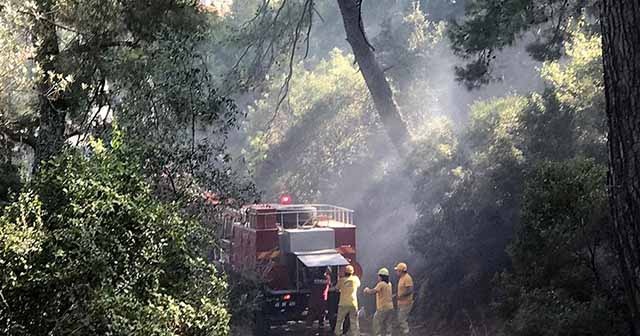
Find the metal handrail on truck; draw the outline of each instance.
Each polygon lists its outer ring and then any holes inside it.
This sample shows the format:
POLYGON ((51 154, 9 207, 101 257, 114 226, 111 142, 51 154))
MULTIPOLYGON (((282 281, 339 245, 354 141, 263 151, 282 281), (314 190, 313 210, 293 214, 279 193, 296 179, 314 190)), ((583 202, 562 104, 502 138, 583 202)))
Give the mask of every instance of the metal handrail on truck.
POLYGON ((276 222, 282 224, 285 216, 296 215, 297 228, 305 228, 306 220, 301 226, 300 222, 301 214, 305 217, 312 213, 312 219, 318 222, 329 221, 333 221, 344 224, 350 225, 354 225, 354 210, 338 206, 327 204, 293 204, 289 205, 278 205, 271 211, 266 211, 263 209, 259 211, 253 208, 248 208, 242 221, 245 226, 249 226, 249 222, 247 219, 246 215, 253 215, 268 216, 273 215, 277 218, 276 222))

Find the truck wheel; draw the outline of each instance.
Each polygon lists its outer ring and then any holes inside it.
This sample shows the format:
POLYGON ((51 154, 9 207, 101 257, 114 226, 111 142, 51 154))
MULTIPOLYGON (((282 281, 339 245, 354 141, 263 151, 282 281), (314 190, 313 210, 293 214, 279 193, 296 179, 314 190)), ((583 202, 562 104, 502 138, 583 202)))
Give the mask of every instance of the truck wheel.
POLYGON ((254 336, 268 336, 270 333, 270 322, 263 312, 259 311, 261 312, 256 312, 255 318, 254 321, 254 336))

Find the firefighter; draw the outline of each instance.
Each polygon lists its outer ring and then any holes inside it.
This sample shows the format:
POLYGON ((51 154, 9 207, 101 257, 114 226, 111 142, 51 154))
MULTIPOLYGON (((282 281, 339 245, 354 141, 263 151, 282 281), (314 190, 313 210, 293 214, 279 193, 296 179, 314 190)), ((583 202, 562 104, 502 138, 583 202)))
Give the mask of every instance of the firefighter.
POLYGON ((408 318, 413 306, 413 297, 414 287, 412 278, 408 272, 408 268, 406 263, 401 262, 394 268, 399 278, 396 297, 397 299, 398 323, 403 335, 409 335, 409 329, 408 318))
POLYGON ((375 336, 384 336, 391 333, 391 329, 393 320, 393 315, 392 286, 389 280, 389 270, 386 268, 381 268, 378 272, 378 282, 373 289, 367 288, 363 289, 365 294, 376 294, 376 311, 373 318, 373 331, 375 336))
POLYGON ((334 331, 335 335, 341 335, 343 332, 342 328, 345 318, 349 315, 350 323, 349 334, 357 336, 359 335, 358 312, 357 291, 360 286, 360 280, 354 273, 354 267, 348 264, 345 268, 344 277, 341 277, 338 282, 337 288, 340 293, 336 323, 334 331))
POLYGON ((307 322, 311 326, 314 320, 318 320, 319 326, 322 327, 324 320, 327 307, 328 293, 331 282, 331 270, 329 266, 328 268, 315 270, 310 299, 310 309, 307 322))

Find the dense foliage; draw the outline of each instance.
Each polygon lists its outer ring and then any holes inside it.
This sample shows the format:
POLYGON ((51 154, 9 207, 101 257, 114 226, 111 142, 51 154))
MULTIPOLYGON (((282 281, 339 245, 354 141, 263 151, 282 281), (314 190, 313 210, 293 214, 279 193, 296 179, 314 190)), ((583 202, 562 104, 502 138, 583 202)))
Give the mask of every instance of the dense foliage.
POLYGON ((501 290, 498 296, 498 310, 507 323, 504 331, 505 335, 625 335, 623 303, 616 292, 615 257, 609 242, 606 223, 608 219, 607 202, 605 186, 606 176, 606 165, 596 163, 592 160, 576 159, 562 162, 545 162, 534 168, 527 180, 523 196, 521 224, 517 231, 517 238, 510 244, 509 253, 513 264, 511 272, 503 274, 499 281, 501 290))
POLYGON ((0 327, 6 335, 62 335, 69 334, 92 335, 223 335, 227 333, 229 317, 224 300, 226 285, 214 269, 204 258, 213 241, 210 231, 198 222, 181 215, 176 205, 157 201, 142 174, 139 151, 128 148, 118 135, 108 147, 98 141, 94 142, 87 156, 73 150, 66 151, 45 166, 39 175, 20 195, 18 200, 7 208, 0 220, 0 261, 3 271, 1 283, 0 327))
MULTIPOLYGON (((372 180, 382 180, 398 158, 389 145, 377 115, 373 114, 373 105, 364 81, 352 56, 334 47, 323 59, 313 58, 295 65, 287 98, 277 112, 280 90, 288 74, 277 73, 270 79, 264 93, 248 106, 248 119, 242 130, 244 137, 241 147, 260 187, 267 191, 267 199, 284 191, 292 192, 298 201, 347 201, 349 191, 359 191, 370 185, 372 180)), ((428 21, 418 6, 411 5, 405 8, 401 20, 382 20, 381 33, 372 41, 381 47, 375 50, 382 65, 389 68, 388 73, 397 91, 396 98, 411 132, 417 136, 425 133, 423 127, 432 115, 443 112, 436 108, 437 94, 444 90, 428 79, 429 69, 426 64, 442 55, 443 25, 428 21)))
POLYGON ((492 75, 493 66, 500 51, 519 42, 525 41, 530 55, 539 60, 552 60, 560 58, 564 53, 564 42, 571 40, 570 22, 584 15, 588 16, 589 30, 598 31, 597 16, 599 10, 597 1, 587 0, 553 0, 546 2, 531 0, 480 0, 467 2, 464 17, 453 22, 450 31, 453 49, 459 56, 472 59, 467 65, 456 67, 456 75, 470 88, 477 88, 495 79, 492 75), (534 29, 538 30, 533 34, 527 34, 534 29))
POLYGON ((419 291, 414 317, 436 326, 460 327, 477 336, 481 324, 491 333, 506 335, 623 335, 625 331, 620 281, 612 269, 615 260, 607 228, 605 103, 597 1, 555 0, 544 2, 528 0, 410 0, 358 2, 359 19, 412 139, 410 155, 402 157, 390 143, 362 72, 345 37, 338 1, 260 1, 130 0, 116 1, 9 0, 0 5, 0 265, 0 329, 4 334, 213 335, 229 334, 229 323, 245 324, 256 305, 258 283, 248 278, 224 278, 206 257, 215 240, 217 208, 202 198, 203 193, 234 207, 257 200, 257 186, 267 202, 286 191, 298 202, 329 202, 357 209, 359 259, 366 271, 408 260, 419 291), (539 77, 518 79, 522 86, 494 82, 497 68, 519 78, 533 71, 524 54, 533 56, 539 77), (468 92, 454 81, 455 77, 476 91, 468 92))
MULTIPOLYGON (((330 59, 319 63, 312 72, 297 67, 293 80, 296 84, 290 91, 286 105, 275 115, 274 110, 278 98, 267 94, 250 109, 249 115, 251 122, 246 130, 252 137, 249 144, 251 162, 256 172, 256 177, 261 186, 274 186, 270 197, 286 191, 294 193, 296 199, 302 202, 327 198, 323 194, 335 189, 346 169, 356 164, 359 158, 372 156, 368 152, 367 140, 375 128, 371 115, 367 113, 369 106, 363 79, 354 70, 353 59, 335 50, 330 59)), ((274 91, 281 84, 278 80, 274 85, 274 91)))
POLYGON ((54 334, 224 335, 229 331, 226 282, 211 265, 207 253, 215 244, 213 221, 216 210, 201 197, 206 191, 221 199, 235 199, 240 203, 255 199, 255 190, 240 170, 235 170, 226 147, 227 133, 234 128, 240 115, 232 101, 220 94, 205 46, 216 40, 215 29, 222 24, 217 12, 204 8, 196 1, 70 1, 36 0, 3 2, 0 6, 0 150, 1 260, 3 271, 0 314, 2 333, 35 335, 54 334), (116 122, 126 135, 126 146, 114 131, 116 122), (102 142, 115 144, 103 149, 102 142))
POLYGON ((229 158, 226 154, 226 135, 236 124, 239 113, 233 102, 218 93, 217 84, 204 45, 216 40, 215 29, 222 24, 216 15, 202 10, 196 1, 163 1, 151 6, 145 1, 104 2, 88 2, 39 0, 25 2, 11 1, 2 7, 0 17, 3 21, 1 37, 8 43, 0 57, 8 65, 1 80, 8 88, 0 102, 3 157, 15 163, 24 161, 22 175, 28 175, 44 154, 58 150, 65 144, 82 145, 89 136, 108 137, 111 123, 115 119, 137 145, 144 146, 145 174, 153 178, 164 196, 176 199, 193 193, 195 187, 238 198, 251 193, 251 187, 243 183, 240 175, 229 174, 229 158), (37 43, 43 34, 55 36, 49 49, 42 43, 37 43), (11 54, 14 49, 21 52, 18 60, 11 54), (46 62, 39 58, 42 53, 47 53, 46 62), (38 132, 39 129, 51 129, 51 132, 38 132), (50 12, 45 11, 47 6, 56 9, 50 12), (55 111, 57 118, 49 116, 55 111))
MULTIPOLYGON (((501 285, 511 289, 522 285, 522 292, 507 290, 501 300, 518 303, 506 317, 512 327, 525 334, 534 330, 548 330, 550 335, 570 326, 557 324, 554 330, 540 320, 560 317, 531 305, 537 300, 549 300, 547 291, 563 291, 568 285, 585 290, 579 304, 598 305, 585 312, 574 312, 573 323, 587 325, 589 319, 617 303, 606 300, 616 282, 607 280, 605 284, 596 284, 594 276, 583 275, 574 283, 563 278, 564 274, 582 271, 571 261, 548 266, 554 273, 535 268, 535 264, 560 253, 583 254, 587 243, 558 245, 551 241, 532 242, 531 230, 540 227, 557 226, 555 235, 543 239, 565 239, 556 235, 559 230, 578 240, 581 226, 600 227, 606 220, 606 211, 603 207, 603 182, 602 166, 606 160, 599 36, 583 32, 580 25, 575 25, 572 42, 566 45, 569 61, 562 65, 558 62, 547 62, 540 71, 548 86, 544 93, 509 97, 475 104, 471 110, 469 127, 456 137, 446 126, 439 137, 430 137, 416 149, 411 170, 417 177, 415 199, 420 217, 413 232, 412 245, 426 260, 423 308, 427 316, 461 322, 471 318, 494 319, 490 305, 496 286, 494 275, 513 268, 514 276, 507 275, 501 285), (581 212, 580 203, 593 212, 585 217, 596 222, 579 225, 580 218, 566 218, 568 214, 581 212), (533 220, 537 211, 560 221, 546 222, 544 218, 533 220), (574 158, 590 158, 584 163, 571 163, 574 158), (547 281, 546 287, 535 282, 536 276, 547 281), (570 196, 588 198, 559 202, 570 196), (508 245, 511 250, 526 254, 506 253, 508 245), (554 176, 558 170, 569 175, 554 176), (565 179, 575 175, 576 183, 565 179), (554 204, 554 208, 542 208, 545 204, 554 204)), ((592 266, 594 274, 607 273, 607 260, 598 258, 592 266)), ((587 231, 584 239, 605 240, 602 231, 587 231)), ((608 255, 610 246, 597 246, 599 255, 608 255)), ((618 314, 603 325, 615 324, 618 314)), ((575 301, 566 301, 568 307, 575 301)))

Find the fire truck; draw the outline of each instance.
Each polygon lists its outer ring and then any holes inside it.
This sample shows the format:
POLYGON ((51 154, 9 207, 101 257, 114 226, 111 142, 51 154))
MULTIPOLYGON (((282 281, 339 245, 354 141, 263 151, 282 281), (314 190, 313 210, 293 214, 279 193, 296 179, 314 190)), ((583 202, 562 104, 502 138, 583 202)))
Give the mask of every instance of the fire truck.
POLYGON ((223 226, 223 246, 219 256, 235 272, 244 276, 258 277, 264 285, 261 292, 260 305, 255 316, 255 326, 254 330, 256 335, 269 335, 272 326, 282 325, 292 321, 303 321, 308 320, 311 309, 314 282, 320 275, 326 280, 326 270, 330 269, 330 289, 328 294, 326 319, 329 320, 331 328, 335 327, 339 293, 335 289, 339 273, 345 265, 353 265, 357 275, 362 276, 362 269, 356 260, 356 227, 354 223, 354 211, 338 206, 323 204, 292 204, 290 197, 285 195, 280 197, 280 202, 276 204, 257 204, 244 207, 239 216, 228 216, 223 226))

